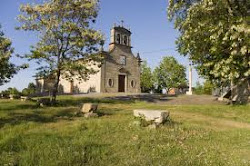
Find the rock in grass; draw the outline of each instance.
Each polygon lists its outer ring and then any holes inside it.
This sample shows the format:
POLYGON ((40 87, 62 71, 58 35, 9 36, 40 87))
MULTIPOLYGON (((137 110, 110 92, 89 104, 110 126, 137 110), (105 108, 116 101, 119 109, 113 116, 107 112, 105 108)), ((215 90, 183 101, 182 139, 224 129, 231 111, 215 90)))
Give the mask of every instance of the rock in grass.
POLYGON ((79 113, 77 114, 82 115, 86 118, 97 117, 98 117, 97 111, 98 105, 99 104, 93 103, 87 103, 83 104, 83 105, 79 113))
POLYGON ((98 104, 94 103, 87 103, 83 104, 83 105, 80 112, 83 113, 96 113, 97 112, 98 104))
POLYGON ((163 123, 167 120, 169 116, 169 112, 168 111, 156 110, 134 110, 134 112, 133 112, 135 117, 138 117, 148 122, 152 122, 152 124, 154 124, 158 125, 163 123))
POLYGON ((20 97, 21 101, 28 101, 30 98, 26 96, 22 96, 20 97))
POLYGON ((52 105, 51 104, 50 98, 41 98, 37 100, 37 105, 41 107, 48 106, 52 105))

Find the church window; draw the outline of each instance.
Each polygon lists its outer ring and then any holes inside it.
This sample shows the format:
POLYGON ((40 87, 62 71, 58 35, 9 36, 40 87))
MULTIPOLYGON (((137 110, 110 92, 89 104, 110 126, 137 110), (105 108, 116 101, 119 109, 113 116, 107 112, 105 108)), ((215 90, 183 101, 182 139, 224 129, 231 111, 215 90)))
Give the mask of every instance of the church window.
POLYGON ((124 45, 127 45, 128 43, 128 39, 126 35, 124 37, 124 45))
POLYGON ((135 81, 133 79, 130 83, 131 87, 134 88, 135 86, 135 81))
POLYGON ((108 85, 109 87, 113 87, 114 86, 114 82, 113 79, 108 79, 108 85))
POLYGON ((121 39, 121 35, 119 34, 117 34, 117 38, 116 39, 118 44, 120 44, 121 39))
POLYGON ((126 57, 124 56, 120 56, 120 64, 122 65, 126 65, 126 57))

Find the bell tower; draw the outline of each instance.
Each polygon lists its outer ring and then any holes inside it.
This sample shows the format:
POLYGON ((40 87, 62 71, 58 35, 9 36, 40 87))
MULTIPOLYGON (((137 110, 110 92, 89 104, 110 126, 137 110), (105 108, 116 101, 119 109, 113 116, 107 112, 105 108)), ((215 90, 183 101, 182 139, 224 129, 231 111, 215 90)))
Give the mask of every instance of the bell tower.
POLYGON ((126 48, 131 50, 132 46, 131 48, 131 35, 132 33, 128 29, 123 26, 123 21, 121 27, 120 25, 118 26, 114 25, 114 26, 111 30, 111 37, 109 47, 110 52, 114 47, 119 46, 126 48))

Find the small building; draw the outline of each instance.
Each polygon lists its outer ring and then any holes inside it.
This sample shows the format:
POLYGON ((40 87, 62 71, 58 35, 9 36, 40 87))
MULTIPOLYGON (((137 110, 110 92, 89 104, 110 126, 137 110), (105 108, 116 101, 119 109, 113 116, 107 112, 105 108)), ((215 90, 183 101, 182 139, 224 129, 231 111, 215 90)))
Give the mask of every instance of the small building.
MULTIPOLYGON (((141 59, 139 53, 135 56, 132 52, 131 39, 131 32, 126 28, 122 26, 114 26, 111 30, 111 35, 109 47, 108 51, 100 51, 104 58, 101 67, 98 67, 98 64, 90 67, 95 68, 98 72, 90 76, 88 80, 80 82, 74 78, 72 82, 62 78, 61 77, 59 87, 59 93, 63 94, 92 93, 90 92, 103 93, 115 93, 119 92, 132 93, 141 93, 140 84, 140 69, 141 59)), ((47 79, 37 79, 37 85, 39 88, 39 93, 47 94, 51 92, 53 84, 53 80, 47 79)))

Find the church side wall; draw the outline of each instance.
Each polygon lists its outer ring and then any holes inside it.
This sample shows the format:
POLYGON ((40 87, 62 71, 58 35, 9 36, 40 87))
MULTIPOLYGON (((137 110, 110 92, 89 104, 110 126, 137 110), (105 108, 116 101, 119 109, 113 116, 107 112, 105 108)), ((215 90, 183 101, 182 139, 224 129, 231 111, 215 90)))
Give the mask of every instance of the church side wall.
MULTIPOLYGON (((98 72, 95 74, 90 75, 88 80, 84 81, 80 81, 75 78, 73 78, 73 82, 70 81, 66 79, 61 76, 58 89, 58 94, 71 94, 86 93, 95 92, 100 93, 101 91, 101 70, 97 65, 93 65, 89 67, 92 68, 98 72)), ((38 93, 44 94, 48 94, 51 93, 54 84, 54 80, 44 79, 39 79, 38 81, 37 79, 37 84, 39 87, 38 93)))
POLYGON ((71 82, 65 79, 61 78, 60 80, 58 89, 59 93, 71 93, 71 82))
POLYGON ((91 77, 86 81, 79 82, 78 80, 74 79, 74 84, 73 82, 74 89, 74 93, 89 93, 93 92, 100 93, 101 91, 101 69, 97 67, 94 68, 99 71, 95 74, 89 76, 91 77))

